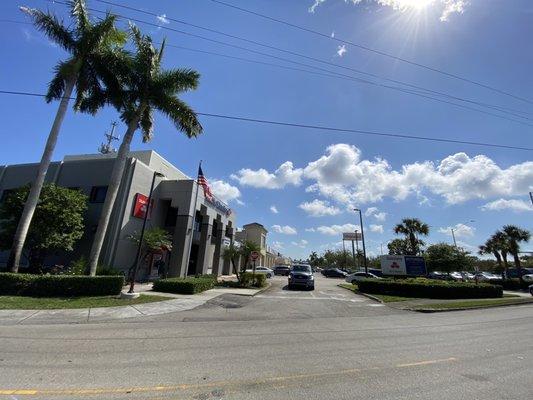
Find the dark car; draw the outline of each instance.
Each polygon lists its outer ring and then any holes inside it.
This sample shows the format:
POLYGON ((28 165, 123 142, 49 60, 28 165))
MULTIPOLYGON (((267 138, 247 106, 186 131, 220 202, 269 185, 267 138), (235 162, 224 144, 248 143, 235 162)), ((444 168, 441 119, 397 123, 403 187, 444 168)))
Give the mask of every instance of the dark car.
POLYGON ((507 271, 507 275, 506 275, 508 279, 518 279, 520 275, 521 276, 526 275, 533 274, 533 268, 522 268, 520 269, 520 273, 519 272, 517 268, 509 268, 507 271))
POLYGON ((323 274, 326 277, 330 277, 345 278, 347 275, 347 273, 337 268, 331 268, 324 271, 323 274))
POLYGON ((288 283, 288 288, 291 289, 295 287, 303 287, 312 290, 315 288, 314 282, 314 278, 311 266, 307 265, 294 265, 291 269, 289 274, 288 283))
POLYGON ((278 265, 273 268, 274 272, 274 275, 288 276, 290 272, 290 267, 285 265, 278 265))

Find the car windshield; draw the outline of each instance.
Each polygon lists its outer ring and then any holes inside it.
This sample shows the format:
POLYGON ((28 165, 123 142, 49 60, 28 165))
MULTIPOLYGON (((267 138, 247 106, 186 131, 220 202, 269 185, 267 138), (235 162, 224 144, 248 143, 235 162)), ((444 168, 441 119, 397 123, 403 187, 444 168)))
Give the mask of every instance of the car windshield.
POLYGON ((311 272, 311 268, 310 266, 300 265, 296 265, 292 267, 292 270, 296 272, 311 272))

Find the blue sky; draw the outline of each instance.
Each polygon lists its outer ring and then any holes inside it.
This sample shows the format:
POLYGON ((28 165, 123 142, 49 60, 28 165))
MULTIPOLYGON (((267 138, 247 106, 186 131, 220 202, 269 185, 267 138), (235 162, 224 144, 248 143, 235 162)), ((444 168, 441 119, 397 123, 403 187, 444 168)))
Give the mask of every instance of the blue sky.
MULTIPOLYGON (((533 189, 533 166, 531 152, 445 143, 414 141, 265 125, 201 117, 205 133, 196 140, 185 139, 163 116, 156 116, 155 138, 150 144, 143 144, 137 136, 133 149, 154 149, 193 177, 200 159, 204 160, 203 169, 218 195, 226 199, 236 211, 239 225, 257 220, 270 230, 269 242, 288 255, 299 257, 339 244, 341 230, 354 229, 358 219, 350 208, 359 207, 364 211, 366 237, 370 254, 380 254, 380 244, 393 238, 392 227, 404 217, 418 217, 432 226, 428 242, 451 241, 448 227, 458 225, 458 242, 471 250, 502 225, 510 222, 532 230, 533 213, 527 192, 533 189)), ((310 13, 315 0, 226 0, 231 3, 496 87, 521 97, 533 98, 531 67, 533 59, 528 40, 533 34, 533 4, 528 0, 324 0, 310 13)), ((213 56, 169 47, 164 61, 167 67, 192 67, 201 73, 200 89, 183 96, 196 111, 307 124, 532 147, 531 126, 372 85, 213 56)), ((462 97, 530 113, 532 104, 350 46, 341 51, 339 43, 261 19, 206 0, 146 1, 127 1, 128 6, 143 8, 163 16, 159 19, 114 7, 115 12, 132 17, 351 75, 357 74, 168 21, 168 17, 182 20, 349 67, 462 97)), ((1 90, 44 92, 56 61, 65 55, 30 25, 0 23, 2 53, 0 83, 1 90)), ((42 99, 2 95, 1 165, 38 161, 57 105, 44 103, 42 99)), ((95 118, 70 112, 64 122, 54 159, 61 159, 65 154, 94 153, 112 121, 118 119, 113 109, 102 110, 95 118)), ((158 28, 138 24, 158 42, 166 36, 169 44, 278 64, 292 64, 158 28)), ((27 18, 17 9, 20 4, 53 10, 63 16, 65 7, 42 0, 1 1, 0 10, 3 19, 23 21, 27 18)), ((105 11, 111 7, 89 0, 91 6, 105 11)))

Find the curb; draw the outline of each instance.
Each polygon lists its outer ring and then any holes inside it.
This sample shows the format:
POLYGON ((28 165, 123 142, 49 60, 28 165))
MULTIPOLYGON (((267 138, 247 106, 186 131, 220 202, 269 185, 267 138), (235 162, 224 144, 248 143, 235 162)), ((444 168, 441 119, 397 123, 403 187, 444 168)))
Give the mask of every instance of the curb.
MULTIPOLYGON (((386 305, 388 304, 384 302, 380 299, 369 294, 363 293, 357 290, 354 290, 341 286, 339 283, 338 287, 354 292, 354 293, 368 298, 382 304, 386 305)), ((390 308, 395 308, 393 307, 392 307, 390 308)))
POLYGON ((478 306, 463 308, 454 308, 440 309, 422 308, 416 309, 418 308, 399 308, 404 310, 422 313, 428 313, 449 312, 475 310, 494 308, 507 307, 514 306, 529 305, 533 304, 533 300, 532 302, 521 302, 505 304, 501 304, 485 306, 478 306))

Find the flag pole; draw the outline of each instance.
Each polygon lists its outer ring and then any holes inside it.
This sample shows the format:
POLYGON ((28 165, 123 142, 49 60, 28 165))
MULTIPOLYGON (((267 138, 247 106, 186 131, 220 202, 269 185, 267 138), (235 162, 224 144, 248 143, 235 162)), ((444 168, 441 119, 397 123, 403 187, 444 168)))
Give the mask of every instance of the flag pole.
POLYGON ((187 256, 187 261, 185 266, 186 268, 185 273, 185 277, 189 276, 188 275, 189 266, 191 253, 194 234, 194 231, 196 219, 196 211, 198 199, 199 190, 198 177, 198 173, 200 169, 202 164, 202 160, 200 160, 196 180, 193 181, 193 187, 195 182, 196 184, 196 193, 194 206, 192 218, 192 225, 189 242, 187 256))

